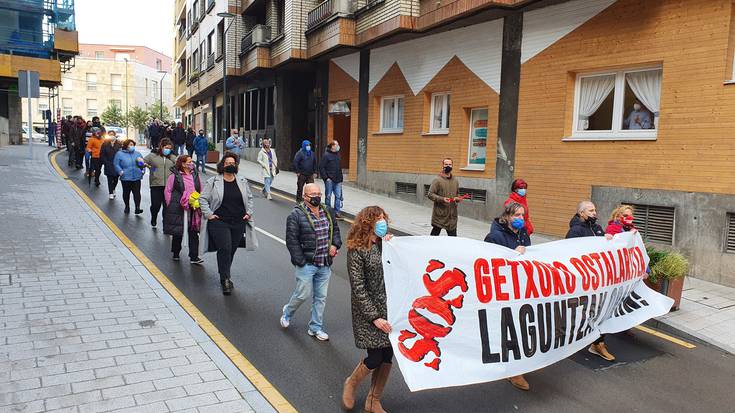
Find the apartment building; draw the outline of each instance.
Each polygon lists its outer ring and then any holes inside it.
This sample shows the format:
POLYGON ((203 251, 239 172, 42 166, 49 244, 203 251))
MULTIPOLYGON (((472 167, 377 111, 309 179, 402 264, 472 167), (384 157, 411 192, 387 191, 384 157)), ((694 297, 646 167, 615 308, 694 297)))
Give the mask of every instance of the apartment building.
MULTIPOLYGON (((691 275, 735 287, 735 147, 731 140, 735 111, 735 6, 731 0, 652 1, 636 0, 327 0, 322 3, 235 1, 230 10, 245 22, 256 9, 266 12, 256 23, 267 26, 257 42, 241 39, 247 47, 231 72, 247 93, 255 82, 275 80, 274 134, 280 158, 290 159, 301 137, 313 138, 320 153, 328 140, 339 138, 348 179, 363 188, 427 205, 425 194, 444 157, 452 157, 462 192, 471 198, 460 206, 460 215, 486 220, 496 216, 514 178, 522 177, 529 182, 529 207, 537 232, 563 237, 579 200, 593 199, 604 218, 620 202, 636 204, 636 222, 646 240, 654 245, 682 250, 692 261, 691 275), (278 10, 284 10, 284 34, 276 35, 271 25, 279 20, 278 10), (302 129, 279 124, 279 119, 288 119, 302 129), (292 71, 296 87, 283 74, 292 71)), ((244 127, 236 112, 235 127, 244 127)), ((241 112, 252 98, 234 109, 241 112)))
MULTIPOLYGON (((56 99, 39 99, 33 102, 33 111, 34 127, 45 127, 41 115, 47 109, 61 108, 62 116, 79 115, 87 119, 100 115, 109 107, 115 105, 123 111, 136 106, 146 110, 151 106, 162 101, 164 107, 168 107, 172 119, 174 115, 172 65, 170 57, 144 46, 92 44, 79 44, 79 55, 75 60, 75 66, 62 76, 62 84, 58 91, 56 99)), ((136 136, 142 132, 131 127, 128 131, 129 136, 136 136)), ((24 112, 24 123, 28 119, 24 112)))
POLYGON ((74 56, 79 52, 78 35, 75 24, 74 0, 24 0, 20 1, 0 1, 0 146, 21 143, 22 133, 22 116, 23 110, 18 93, 18 72, 25 70, 38 71, 41 87, 46 90, 45 97, 53 96, 57 87, 61 82, 61 76, 73 66, 74 56))

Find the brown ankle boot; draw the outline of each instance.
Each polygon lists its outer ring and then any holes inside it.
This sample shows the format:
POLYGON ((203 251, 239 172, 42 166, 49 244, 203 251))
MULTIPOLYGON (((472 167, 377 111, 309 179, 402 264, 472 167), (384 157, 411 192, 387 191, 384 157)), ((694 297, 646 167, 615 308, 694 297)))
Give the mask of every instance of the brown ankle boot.
POLYGON ((361 360, 351 375, 345 380, 342 397, 342 407, 346 410, 353 410, 355 403, 355 392, 357 387, 370 372, 370 371, 361 360))
POLYGON ((370 391, 367 397, 365 405, 364 413, 387 413, 382 407, 380 400, 382 396, 384 388, 389 376, 392 364, 388 363, 383 363, 373 371, 372 375, 370 391))
POLYGON ((517 375, 519 376, 515 376, 508 378, 512 385, 517 388, 524 391, 529 391, 530 387, 528 383, 525 379, 523 375, 517 375))

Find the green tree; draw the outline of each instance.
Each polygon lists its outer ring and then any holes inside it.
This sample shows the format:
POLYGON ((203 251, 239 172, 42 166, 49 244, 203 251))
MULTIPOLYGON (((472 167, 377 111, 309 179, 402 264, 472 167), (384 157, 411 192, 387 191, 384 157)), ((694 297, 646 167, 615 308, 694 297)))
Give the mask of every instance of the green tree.
POLYGON ((122 127, 126 127, 126 121, 125 116, 121 108, 114 104, 107 107, 102 113, 100 117, 102 121, 105 125, 113 125, 122 127))
POLYGON ((128 110, 128 115, 129 125, 131 126, 140 132, 143 131, 147 124, 150 119, 149 113, 145 110, 138 106, 134 106, 128 110))
POLYGON ((148 107, 148 111, 150 118, 154 118, 158 119, 162 121, 171 120, 171 116, 169 108, 167 106, 163 106, 163 116, 161 116, 161 108, 160 101, 157 101, 148 107))

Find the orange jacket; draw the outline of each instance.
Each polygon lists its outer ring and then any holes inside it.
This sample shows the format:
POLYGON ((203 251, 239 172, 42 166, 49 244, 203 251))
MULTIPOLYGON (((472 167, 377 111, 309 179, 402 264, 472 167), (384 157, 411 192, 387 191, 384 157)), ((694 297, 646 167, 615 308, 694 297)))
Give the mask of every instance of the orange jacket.
POLYGON ((101 147, 104 141, 100 138, 96 137, 90 137, 86 146, 86 150, 91 153, 91 158, 99 158, 100 156, 101 147))

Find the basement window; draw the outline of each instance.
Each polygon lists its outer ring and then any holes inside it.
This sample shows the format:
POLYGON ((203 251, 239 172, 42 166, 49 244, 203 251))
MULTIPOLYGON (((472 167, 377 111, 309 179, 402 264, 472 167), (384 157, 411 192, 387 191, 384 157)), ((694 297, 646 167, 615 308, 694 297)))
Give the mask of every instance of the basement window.
POLYGON ((642 238, 646 241, 666 245, 673 245, 675 224, 675 208, 671 207, 636 204, 630 204, 634 209, 634 224, 641 234, 642 238))
POLYGON ((735 213, 727 213, 727 229, 725 245, 725 251, 728 253, 735 253, 735 213))
POLYGON ((469 188, 465 188, 459 187, 459 196, 468 196, 470 197, 463 202, 470 202, 475 203, 486 204, 487 193, 486 190, 474 189, 469 188))
POLYGON ((417 193, 417 184, 413 183, 399 182, 395 182, 395 193, 398 194, 416 195, 417 193))

